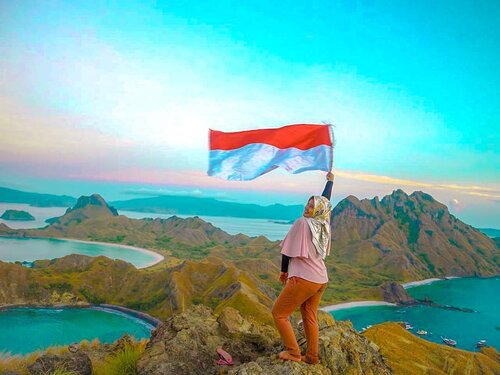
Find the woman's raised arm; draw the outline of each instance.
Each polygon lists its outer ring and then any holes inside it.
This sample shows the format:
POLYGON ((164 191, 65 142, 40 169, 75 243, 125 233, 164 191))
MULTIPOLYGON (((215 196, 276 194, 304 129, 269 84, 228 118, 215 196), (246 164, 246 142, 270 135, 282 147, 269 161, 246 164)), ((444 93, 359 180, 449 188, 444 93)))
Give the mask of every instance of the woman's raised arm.
POLYGON ((334 175, 332 172, 328 172, 326 176, 327 181, 323 192, 322 195, 324 197, 330 200, 333 186, 334 175))

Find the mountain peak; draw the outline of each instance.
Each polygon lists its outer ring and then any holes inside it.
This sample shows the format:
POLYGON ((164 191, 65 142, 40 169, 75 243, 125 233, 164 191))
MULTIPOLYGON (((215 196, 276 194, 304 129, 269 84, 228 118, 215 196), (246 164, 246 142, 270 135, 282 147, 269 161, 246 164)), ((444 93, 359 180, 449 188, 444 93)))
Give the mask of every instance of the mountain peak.
POLYGON ((422 191, 414 191, 410 196, 411 198, 415 198, 420 200, 432 202, 432 203, 437 202, 431 195, 426 193, 422 191))
POLYGON ((409 197, 408 194, 401 189, 396 189, 389 195, 394 198, 399 198, 399 199, 403 198, 407 198, 409 197))
POLYGON ((91 218, 115 216, 120 216, 114 207, 109 206, 102 196, 98 194, 91 194, 93 195, 79 197, 75 205, 67 210, 65 214, 53 221, 53 224, 64 224, 66 225, 72 222, 76 222, 78 223, 84 220, 91 218))
POLYGON ((93 194, 89 196, 82 196, 78 199, 76 205, 70 210, 73 211, 85 208, 89 206, 93 206, 102 207, 108 209, 114 216, 118 216, 117 210, 110 206, 109 206, 102 196, 98 194, 93 194))

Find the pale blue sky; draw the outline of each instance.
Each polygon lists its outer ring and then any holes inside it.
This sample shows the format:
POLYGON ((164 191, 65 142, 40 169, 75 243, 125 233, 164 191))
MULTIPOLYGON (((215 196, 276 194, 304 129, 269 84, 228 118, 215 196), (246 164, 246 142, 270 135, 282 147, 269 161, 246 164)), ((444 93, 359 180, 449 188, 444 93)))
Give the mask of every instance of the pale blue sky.
POLYGON ((410 193, 415 189, 430 192, 470 224, 500 227, 500 149, 499 144, 500 72, 500 2, 492 1, 357 2, 353 1, 263 2, 91 2, 85 1, 58 2, 8 1, 0 3, 0 129, 5 136, 0 142, 0 182, 5 186, 80 194, 75 188, 86 186, 104 189, 103 180, 114 187, 116 196, 121 190, 118 183, 153 189, 194 190, 242 201, 297 203, 323 180, 316 172, 291 177, 277 171, 253 183, 233 184, 206 177, 208 127, 227 131, 279 126, 292 123, 329 121, 335 124, 337 143, 335 154, 338 199, 349 194, 365 197, 387 194, 398 186, 410 193))

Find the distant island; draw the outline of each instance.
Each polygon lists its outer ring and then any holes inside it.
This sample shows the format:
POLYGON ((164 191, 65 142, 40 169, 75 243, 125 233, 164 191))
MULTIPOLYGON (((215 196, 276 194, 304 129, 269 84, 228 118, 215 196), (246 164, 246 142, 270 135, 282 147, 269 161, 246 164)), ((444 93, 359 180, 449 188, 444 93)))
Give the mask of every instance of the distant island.
POLYGON ((301 215, 303 209, 303 205, 287 205, 275 204, 267 206, 222 201, 212 198, 203 198, 183 196, 167 195, 162 196, 143 198, 121 201, 114 201, 109 203, 114 207, 119 210, 154 213, 171 214, 196 215, 250 218, 262 219, 285 220, 294 220, 301 215))
POLYGON ((71 207, 76 203, 77 199, 73 197, 64 195, 43 194, 37 193, 27 192, 1 187, 0 188, 0 202, 9 203, 23 203, 38 207, 71 207))
POLYGON ((30 213, 25 211, 19 210, 15 210, 9 209, 4 212, 0 218, 5 220, 20 221, 33 221, 36 219, 30 213))
MULTIPOLYGON (((119 210, 158 214, 215 216, 260 219, 282 220, 287 221, 294 220, 302 214, 303 205, 286 205, 276 204, 265 206, 260 205, 221 201, 213 198, 204 198, 170 195, 163 195, 154 197, 142 198, 109 202, 112 206, 119 210)), ((73 207, 78 200, 71 196, 32 193, 0 187, 0 202, 9 203, 24 203, 40 207, 73 207)), ((52 224, 56 219, 51 217, 47 223, 52 224)))

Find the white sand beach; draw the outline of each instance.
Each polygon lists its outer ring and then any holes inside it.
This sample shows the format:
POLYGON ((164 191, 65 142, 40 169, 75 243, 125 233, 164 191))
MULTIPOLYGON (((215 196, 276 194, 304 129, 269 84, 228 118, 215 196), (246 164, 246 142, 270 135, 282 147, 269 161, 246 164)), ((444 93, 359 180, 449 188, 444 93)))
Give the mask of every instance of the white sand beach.
POLYGON ((457 276, 447 276, 443 278, 432 278, 404 283, 400 284, 406 289, 413 287, 424 285, 427 285, 437 281, 440 281, 454 279, 461 278, 457 276))
POLYGON ((320 309, 327 312, 336 311, 344 309, 352 308, 356 307, 375 306, 396 306, 396 304, 382 301, 355 301, 353 302, 349 302, 336 304, 328 306, 322 307, 320 309))
POLYGON ((430 284, 436 281, 440 281, 445 279, 437 278, 431 278, 427 279, 415 281, 400 284, 406 289, 413 287, 430 284))
POLYGON ((88 241, 76 239, 66 238, 56 238, 54 239, 69 241, 92 244, 97 244, 116 247, 125 248, 136 251, 153 256, 155 259, 141 267, 136 268, 145 268, 150 267, 164 260, 164 256, 154 251, 146 249, 128 245, 117 244, 104 242, 92 241, 88 241))
MULTIPOLYGON (((396 306, 396 304, 383 301, 355 301, 349 302, 336 304, 319 308, 322 310, 328 312, 357 307, 372 306, 396 306)), ((444 278, 432 278, 404 283, 400 284, 406 289, 418 286, 430 284, 437 281, 441 281, 445 280, 461 278, 457 276, 448 276, 444 278)))

